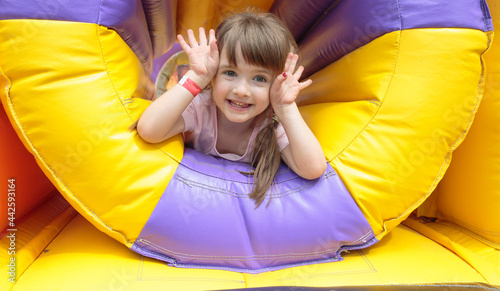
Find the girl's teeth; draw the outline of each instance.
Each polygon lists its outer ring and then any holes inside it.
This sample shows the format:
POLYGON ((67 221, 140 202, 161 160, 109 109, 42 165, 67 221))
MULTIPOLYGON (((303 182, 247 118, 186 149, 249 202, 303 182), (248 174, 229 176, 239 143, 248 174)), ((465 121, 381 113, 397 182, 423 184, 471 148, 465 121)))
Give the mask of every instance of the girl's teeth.
POLYGON ((231 104, 234 106, 241 108, 245 108, 249 106, 247 103, 243 103, 234 101, 231 100, 231 104))

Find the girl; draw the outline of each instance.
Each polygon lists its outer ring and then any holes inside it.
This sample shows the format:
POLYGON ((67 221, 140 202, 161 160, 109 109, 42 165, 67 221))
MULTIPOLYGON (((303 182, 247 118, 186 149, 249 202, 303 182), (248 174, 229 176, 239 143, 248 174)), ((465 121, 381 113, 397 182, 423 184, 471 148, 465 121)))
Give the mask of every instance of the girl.
POLYGON ((315 179, 321 176, 327 168, 323 151, 318 141, 302 118, 295 101, 299 92, 311 84, 311 80, 299 82, 303 69, 302 65, 295 71, 298 59, 297 46, 290 32, 274 15, 267 13, 252 13, 248 12, 227 17, 215 30, 210 30, 207 42, 204 28, 199 28, 199 44, 192 30, 187 31, 189 46, 182 36, 178 34, 178 41, 189 58, 190 68, 181 81, 157 99, 145 110, 138 123, 137 128, 139 135, 148 142, 157 143, 182 132, 186 143, 199 151, 231 160, 249 163, 255 167, 253 188, 250 197, 254 199, 257 206, 264 200, 266 192, 271 185, 280 163, 281 159, 296 173, 305 179, 315 179))

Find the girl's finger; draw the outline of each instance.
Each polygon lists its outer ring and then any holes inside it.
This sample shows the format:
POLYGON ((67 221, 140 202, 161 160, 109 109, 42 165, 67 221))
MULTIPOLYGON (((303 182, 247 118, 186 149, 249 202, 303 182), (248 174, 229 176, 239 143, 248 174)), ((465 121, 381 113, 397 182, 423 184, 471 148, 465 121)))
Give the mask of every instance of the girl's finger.
POLYGON ((298 56, 297 54, 293 54, 293 55, 290 61, 290 66, 289 70, 290 74, 293 74, 295 70, 296 65, 298 60, 298 56))
POLYGON ((281 84, 285 81, 288 76, 288 74, 289 73, 285 72, 281 74, 276 77, 275 82, 279 82, 277 84, 280 88, 281 86, 281 84))
POLYGON ((289 70, 290 64, 292 53, 289 53, 286 60, 284 70, 284 72, 288 72, 289 70))
POLYGON ((209 43, 211 43, 214 39, 215 41, 215 31, 214 29, 210 29, 209 32, 209 43))
POLYGON ((209 44, 210 48, 210 57, 215 61, 218 63, 219 58, 219 54, 216 39, 215 41, 215 36, 214 38, 210 37, 210 39, 211 39, 209 44))
POLYGON ((179 34, 177 37, 178 40, 180 45, 181 45, 182 49, 187 53, 190 51, 190 47, 189 46, 186 42, 182 36, 182 35, 179 34))
POLYGON ((295 73, 294 76, 296 79, 300 79, 300 77, 304 70, 304 67, 303 66, 299 66, 299 67, 295 73))
POLYGON ((206 46, 208 44, 207 41, 207 40, 204 28, 202 27, 200 27, 199 30, 199 40, 200 40, 199 44, 202 46, 206 46))
POLYGON ((299 91, 304 89, 308 87, 308 86, 312 84, 312 80, 310 79, 309 79, 305 81, 300 83, 299 91))
POLYGON ((189 29, 187 31, 189 43, 191 47, 193 47, 197 45, 198 44, 194 35, 194 34, 193 30, 189 29))

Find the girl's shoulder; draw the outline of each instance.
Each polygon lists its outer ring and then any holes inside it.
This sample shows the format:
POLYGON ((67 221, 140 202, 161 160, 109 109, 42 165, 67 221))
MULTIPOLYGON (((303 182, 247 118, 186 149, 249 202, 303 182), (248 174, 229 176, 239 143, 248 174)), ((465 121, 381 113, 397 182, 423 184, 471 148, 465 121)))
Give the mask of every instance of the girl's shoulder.
POLYGON ((183 111, 182 116, 184 120, 185 126, 185 131, 195 131, 205 127, 209 124, 212 124, 216 113, 215 105, 212 100, 210 92, 205 92, 204 91, 196 95, 187 108, 183 111))

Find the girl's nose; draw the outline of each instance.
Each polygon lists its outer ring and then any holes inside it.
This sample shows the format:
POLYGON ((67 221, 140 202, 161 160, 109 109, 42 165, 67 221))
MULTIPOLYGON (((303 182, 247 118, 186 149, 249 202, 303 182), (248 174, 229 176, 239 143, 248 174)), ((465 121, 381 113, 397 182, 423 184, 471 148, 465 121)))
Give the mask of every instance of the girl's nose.
POLYGON ((233 94, 244 97, 249 97, 250 95, 250 93, 248 87, 243 84, 241 82, 232 90, 233 94))

